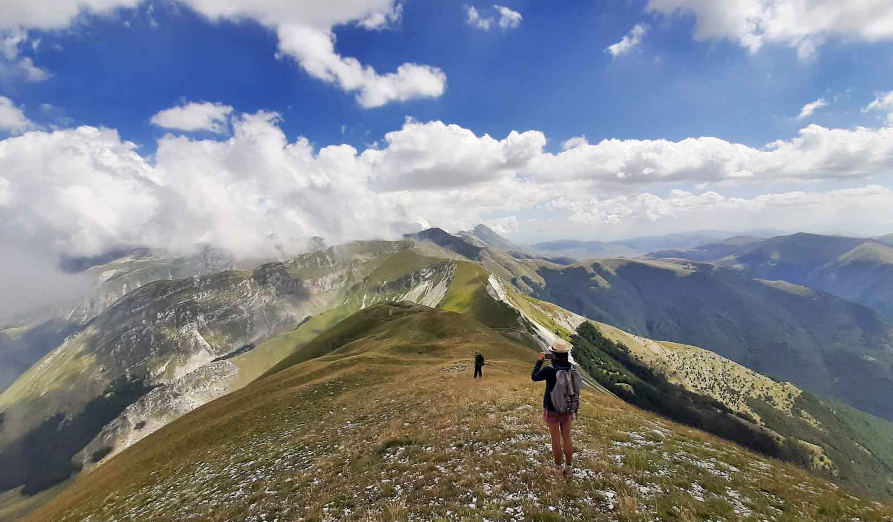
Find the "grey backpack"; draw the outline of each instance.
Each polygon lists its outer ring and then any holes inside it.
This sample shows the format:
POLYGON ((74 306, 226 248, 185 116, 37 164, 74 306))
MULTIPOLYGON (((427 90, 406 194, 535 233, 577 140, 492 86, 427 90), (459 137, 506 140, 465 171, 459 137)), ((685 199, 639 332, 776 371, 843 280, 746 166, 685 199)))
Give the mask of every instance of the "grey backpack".
POLYGON ((582 384, 582 376, 574 367, 568 370, 558 370, 556 376, 556 383, 550 395, 551 401, 557 413, 577 413, 579 406, 580 391, 582 384))

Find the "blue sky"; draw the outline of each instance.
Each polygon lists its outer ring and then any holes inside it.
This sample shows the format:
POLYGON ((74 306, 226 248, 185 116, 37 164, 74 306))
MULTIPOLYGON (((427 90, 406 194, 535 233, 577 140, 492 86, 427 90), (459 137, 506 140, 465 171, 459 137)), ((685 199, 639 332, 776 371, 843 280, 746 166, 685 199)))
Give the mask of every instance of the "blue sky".
POLYGON ((795 135, 802 123, 792 118, 806 102, 851 92, 847 98, 817 114, 813 122, 830 126, 873 125, 876 117, 859 112, 879 92, 893 85, 893 46, 888 43, 835 42, 822 48, 817 59, 799 60, 794 49, 772 45, 753 55, 731 41, 694 42, 692 15, 658 16, 644 14, 645 2, 569 2, 558 9, 544 2, 505 2, 525 17, 518 29, 481 31, 465 24, 466 13, 461 4, 417 0, 405 3, 401 22, 390 29, 372 32, 352 25, 336 26, 337 52, 389 72, 405 61, 439 66, 447 75, 446 92, 439 98, 390 104, 374 109, 361 109, 354 98, 306 74, 287 59, 276 59, 276 33, 254 21, 211 21, 180 4, 157 2, 103 16, 84 16, 73 29, 30 32, 30 38, 41 38, 39 49, 22 52, 53 76, 41 83, 6 82, 1 92, 25 107, 25 113, 37 123, 55 123, 38 108, 47 102, 76 123, 112 127, 150 151, 163 131, 148 124, 151 115, 182 100, 221 101, 244 113, 262 109, 280 111, 287 136, 305 135, 320 146, 345 142, 361 148, 400 126, 405 116, 456 123, 477 133, 503 137, 512 130, 540 129, 549 137, 551 147, 568 138, 585 134, 591 142, 610 137, 677 140, 692 136, 713 136, 753 146, 795 135), (653 27, 645 39, 634 51, 615 59, 603 49, 621 39, 634 24, 645 22, 653 27), (153 5, 155 25, 151 25, 146 6, 153 5))
POLYGON ((334 242, 369 237, 392 237, 427 225, 459 230, 483 221, 520 242, 564 238, 607 239, 703 229, 748 230, 758 228, 866 235, 893 232, 893 17, 891 0, 866 0, 845 5, 831 0, 746 0, 722 6, 710 0, 506 1, 500 4, 383 0, 276 2, 229 1, 48 0, 40 5, 0 0, 0 227, 7 249, 27 258, 91 255, 121 246, 144 245, 183 250, 209 242, 248 257, 270 246, 270 237, 296 252, 315 234, 334 242))

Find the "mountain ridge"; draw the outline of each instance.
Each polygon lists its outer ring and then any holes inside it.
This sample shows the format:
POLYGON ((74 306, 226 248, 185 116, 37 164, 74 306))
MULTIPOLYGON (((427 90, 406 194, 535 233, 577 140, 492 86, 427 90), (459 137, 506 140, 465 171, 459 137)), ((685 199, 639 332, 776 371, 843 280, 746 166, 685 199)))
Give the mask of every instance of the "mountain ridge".
MULTIPOLYGON (((203 404, 235 392, 300 350, 314 339, 357 312, 384 300, 405 299, 468 314, 507 338, 533 348, 543 347, 559 336, 567 339, 586 318, 529 297, 544 289, 556 290, 553 272, 585 270, 588 274, 585 288, 605 290, 620 284, 616 278, 631 266, 662 271, 681 280, 710 267, 689 262, 603 260, 592 264, 558 265, 546 259, 511 254, 465 236, 454 236, 441 230, 426 235, 421 241, 367 242, 384 252, 383 257, 370 256, 361 242, 330 248, 327 252, 342 250, 353 260, 348 272, 352 274, 343 284, 331 286, 332 267, 343 271, 325 251, 308 254, 287 262, 262 266, 273 275, 279 270, 303 270, 303 276, 328 281, 317 286, 321 289, 328 288, 329 298, 314 301, 315 313, 290 314, 295 330, 273 328, 261 343, 246 339, 230 340, 191 370, 187 370, 132 401, 72 458, 79 467, 90 473, 141 440, 203 404), (471 252, 478 260, 472 261, 460 252, 471 252)), ((741 414, 759 419, 765 414, 777 425, 786 425, 790 412, 773 407, 756 411, 750 403, 719 397, 741 414), (771 416, 783 415, 781 421, 771 416)), ((813 291, 771 282, 752 281, 759 288, 771 288, 797 299, 814 299, 813 291)), ((813 441, 817 462, 827 462, 818 456, 835 441, 823 439, 806 428, 804 434, 788 429, 787 436, 813 441)), ((587 382, 606 394, 623 395, 624 389, 608 389, 587 374, 587 382)), ((690 380, 689 388, 717 399, 705 389, 694 389, 690 380)), ((293 273, 280 279, 286 283, 293 273)), ((159 288, 173 283, 161 281, 159 288)), ((832 460, 843 458, 835 453, 832 460)), ((881 445, 878 454, 887 450, 881 445)), ((297 359, 307 359, 306 353, 297 359)))
POLYGON ((676 258, 717 264, 738 269, 755 278, 771 280, 782 280, 820 290, 874 308, 889 318, 893 318, 893 247, 882 238, 857 238, 800 233, 740 244, 707 244, 688 250, 660 251, 649 253, 650 258, 676 258))
POLYGON ((549 457, 547 435, 537 412, 543 389, 527 377, 536 352, 504 337, 466 315, 410 304, 380 304, 360 311, 359 330, 311 359, 299 361, 178 419, 79 480, 26 520, 79 520, 83 518, 177 520, 186 517, 240 519, 437 519, 445 517, 485 518, 588 520, 619 516, 632 521, 646 516, 738 519, 777 516, 835 522, 843 517, 877 522, 891 515, 890 506, 862 501, 794 467, 761 457, 721 440, 635 409, 608 395, 583 391, 583 406, 575 426, 578 449, 573 480, 548 487, 542 470, 549 457), (480 349, 488 360, 484 380, 470 381, 470 356, 480 349))

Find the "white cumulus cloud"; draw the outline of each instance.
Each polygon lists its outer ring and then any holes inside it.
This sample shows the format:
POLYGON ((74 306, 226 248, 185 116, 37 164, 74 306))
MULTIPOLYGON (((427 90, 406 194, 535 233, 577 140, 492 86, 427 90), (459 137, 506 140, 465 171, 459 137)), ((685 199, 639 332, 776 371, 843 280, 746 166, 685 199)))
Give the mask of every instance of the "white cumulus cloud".
POLYGON ((823 97, 812 102, 805 104, 802 108, 800 112, 797 117, 798 120, 803 120, 812 116, 815 111, 819 109, 827 106, 827 103, 823 97))
POLYGON ((499 234, 505 235, 514 233, 518 231, 520 226, 518 218, 515 216, 508 216, 508 217, 486 220, 484 224, 499 234))
POLYGON ((584 134, 583 136, 574 137, 570 138, 562 143, 562 150, 566 151, 584 145, 588 145, 588 142, 584 134))
MULTIPOLYGON (((370 108, 398 101, 438 97, 443 94, 446 83, 446 74, 438 67, 405 62, 394 72, 381 73, 351 57, 344 57, 336 52, 333 27, 351 23, 367 29, 379 29, 400 19, 403 4, 395 0, 355 0, 348 2, 333 2, 321 0, 309 0, 301 2, 259 2, 252 0, 181 0, 184 4, 212 21, 250 19, 275 30, 279 38, 278 52, 293 59, 311 76, 335 85, 347 92, 355 92, 361 107, 370 108)), ((67 28, 80 13, 104 15, 121 8, 133 8, 143 4, 143 0, 49 0, 45 2, 20 2, 16 0, 0 0, 0 29, 36 28, 43 29, 67 28)))
POLYGON ((523 20, 521 13, 513 10, 505 6, 497 5, 493 5, 493 10, 498 17, 498 22, 495 16, 485 16, 475 7, 466 5, 464 7, 466 14, 466 23, 472 27, 486 31, 490 30, 496 22, 503 31, 518 28, 523 20))
POLYGON ((189 132, 203 130, 221 134, 227 133, 228 127, 228 119, 233 110, 231 106, 218 103, 204 102, 200 103, 192 102, 166 109, 154 114, 150 121, 153 125, 169 129, 175 129, 189 132))
POLYGON ((91 255, 122 246, 151 246, 186 250, 201 242, 209 242, 243 256, 270 249, 272 236, 289 252, 300 248, 306 239, 318 234, 332 241, 392 234, 422 222, 460 229, 492 218, 493 213, 516 216, 521 210, 552 201, 552 210, 573 208, 575 215, 591 214, 596 220, 621 221, 626 211, 659 217, 715 199, 711 190, 694 197, 676 192, 668 205, 647 195, 683 184, 749 187, 756 191, 767 181, 889 181, 893 170, 893 128, 828 129, 811 124, 792 140, 779 140, 759 149, 704 136, 674 142, 663 140, 604 140, 593 145, 580 138, 570 147, 556 154, 545 152, 546 136, 540 131, 511 132, 502 138, 476 134, 466 128, 437 121, 423 122, 408 119, 401 128, 385 135, 381 146, 361 152, 348 145, 332 145, 315 150, 306 137, 290 142, 279 127, 280 117, 272 112, 233 116, 231 137, 200 140, 169 134, 160 139, 153 159, 142 158, 134 144, 122 140, 114 130, 86 127, 50 132, 37 131, 0 141, 0 236, 29 234, 29 242, 53 254, 91 255), (630 198, 616 211, 604 202, 620 196, 630 198))
POLYGON ((493 7, 500 13, 499 25, 504 30, 519 27, 522 20, 522 15, 518 12, 504 6, 494 5, 493 7))
POLYGON ((597 181, 604 184, 631 185, 660 182, 735 183, 774 181, 804 181, 862 179, 890 171, 893 166, 893 128, 831 129, 812 124, 800 130, 798 136, 790 140, 778 140, 758 149, 712 137, 689 138, 676 142, 665 140, 629 140, 607 139, 595 144, 580 143, 557 154, 545 153, 535 155, 523 171, 528 175, 540 179, 576 179, 597 181))
POLYGON ((472 6, 465 6, 466 12, 466 23, 471 26, 481 30, 488 31, 491 27, 494 20, 492 17, 482 17, 477 9, 472 6))
POLYGON ((330 31, 301 25, 281 25, 278 30, 280 53, 294 58, 300 66, 312 76, 337 85, 346 92, 357 92, 357 101, 364 108, 378 107, 394 101, 403 101, 420 98, 434 98, 442 96, 446 85, 446 75, 440 68, 412 63, 404 63, 393 73, 379 74, 370 66, 364 66, 356 59, 342 57, 334 51, 335 35, 330 31))
POLYGON ((362 159, 373 168, 372 181, 375 186, 385 189, 419 189, 444 188, 468 186, 490 181, 511 175, 541 153, 546 141, 544 134, 538 131, 512 132, 502 140, 495 139, 486 134, 479 137, 469 130, 457 125, 448 125, 438 121, 423 123, 408 119, 401 130, 389 132, 385 136, 386 146, 380 150, 369 149, 363 153, 362 159))
POLYGON ((21 133, 36 127, 24 114, 25 113, 8 98, 0 95, 0 131, 15 134, 21 133))
MULTIPOLYGON (((29 82, 42 82, 49 78, 49 73, 35 65, 31 57, 21 57, 21 49, 29 41, 27 32, 18 27, 4 30, 0 26, 0 79, 23 79, 29 82)), ((31 50, 36 50, 40 42, 39 38, 30 43, 31 50)))
POLYGON ((879 93, 873 101, 868 106, 863 109, 863 112, 871 112, 873 111, 886 113, 886 119, 889 124, 893 124, 893 91, 883 93, 879 93))
MULTIPOLYGON (((838 129, 807 125, 796 137, 755 148, 706 136, 681 140, 603 140, 592 145, 583 137, 569 139, 560 153, 546 152, 546 135, 534 129, 495 137, 439 121, 420 122, 410 119, 382 139, 379 146, 361 151, 343 143, 316 149, 305 136, 289 141, 280 127, 280 115, 264 112, 231 115, 232 135, 200 140, 170 133, 158 140, 155 155, 143 157, 135 144, 122 140, 114 129, 82 127, 50 132, 36 130, 0 141, 0 250, 15 253, 16 265, 0 259, 0 271, 21 270, 21 281, 33 277, 33 260, 94 255, 127 246, 148 246, 186 253, 207 242, 243 258, 300 252, 310 237, 320 235, 332 243, 361 238, 393 237, 429 224, 462 231, 482 222, 504 232, 529 236, 537 218, 550 221, 544 235, 559 230, 568 237, 590 237, 593 224, 614 235, 654 233, 711 227, 734 230, 785 223, 792 228, 870 233, 893 229, 893 127, 838 129), (766 182, 807 183, 808 190, 765 190, 766 182), (730 195, 728 191, 749 192, 748 198, 730 195)), ((21 295, 13 288, 2 287, 6 295, 21 295)), ((3 281, 13 286, 17 278, 11 275, 3 281)))
POLYGON ((695 15, 694 39, 699 40, 728 39, 755 53, 765 44, 777 44, 796 48, 800 58, 808 58, 829 39, 838 38, 871 42, 893 39, 893 3, 886 0, 867 0, 851 1, 829 0, 737 0, 725 2, 710 0, 650 0, 645 10, 668 15, 676 13, 695 15))
POLYGON ((636 24, 620 41, 607 47, 604 52, 610 53, 614 58, 630 51, 634 48, 639 45, 644 37, 648 32, 650 28, 647 24, 636 24))

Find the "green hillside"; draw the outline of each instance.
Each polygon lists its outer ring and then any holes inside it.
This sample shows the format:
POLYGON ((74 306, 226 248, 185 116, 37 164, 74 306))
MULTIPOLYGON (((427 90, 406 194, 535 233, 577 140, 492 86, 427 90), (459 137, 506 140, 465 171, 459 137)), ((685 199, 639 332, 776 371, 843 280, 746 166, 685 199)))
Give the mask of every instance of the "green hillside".
POLYGON ((28 517, 28 521, 103 520, 318 520, 654 520, 828 520, 883 521, 893 516, 890 506, 861 500, 792 466, 769 460, 693 429, 683 427, 627 405, 615 398, 585 390, 576 429, 576 468, 572 479, 552 482, 542 467, 550 458, 547 432, 540 419, 542 385, 530 382, 529 373, 535 352, 493 331, 468 316, 415 305, 379 304, 361 311, 337 330, 324 334, 319 356, 293 364, 178 419, 87 475, 82 475, 51 503, 28 517), (480 349, 488 360, 483 381, 471 380, 471 355, 480 349))
POLYGON ((893 424, 845 405, 813 396, 789 383, 774 380, 702 348, 640 337, 608 325, 589 320, 548 303, 507 290, 508 300, 525 315, 575 344, 573 357, 599 385, 627 402, 733 441, 765 454, 791 462, 871 496, 893 497, 893 424))
POLYGON ((752 279, 733 269, 688 262, 598 260, 569 266, 539 263, 537 273, 545 283, 525 279, 534 297, 554 303, 572 312, 644 337, 700 346, 766 375, 790 381, 812 392, 833 397, 860 409, 893 420, 893 354, 890 323, 869 308, 823 293, 796 286, 752 279))
POLYGON ((630 338, 616 332, 607 332, 614 340, 600 333, 606 328, 583 322, 573 339, 575 359, 602 384, 630 403, 717 435, 769 456, 794 463, 847 485, 867 495, 889 498, 893 496, 893 424, 843 405, 821 400, 787 383, 776 383, 712 354, 693 347, 657 346, 660 356, 649 358, 653 345, 645 349, 622 341, 630 338), (674 361, 678 351, 684 351, 684 357, 674 361))
POLYGON ((716 263, 737 268, 753 277, 770 280, 782 280, 820 290, 873 308, 889 318, 893 318, 893 246, 884 237, 873 239, 827 236, 803 233, 763 240, 743 241, 727 241, 709 244, 686 250, 653 252, 649 256, 653 258, 677 258, 716 263))

